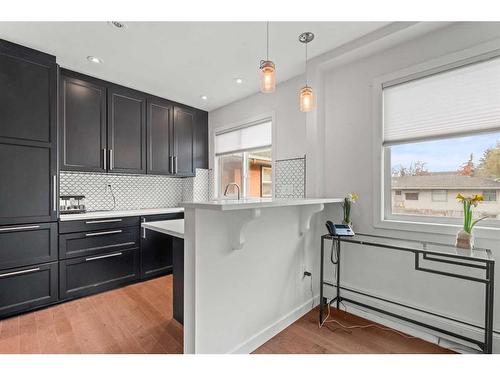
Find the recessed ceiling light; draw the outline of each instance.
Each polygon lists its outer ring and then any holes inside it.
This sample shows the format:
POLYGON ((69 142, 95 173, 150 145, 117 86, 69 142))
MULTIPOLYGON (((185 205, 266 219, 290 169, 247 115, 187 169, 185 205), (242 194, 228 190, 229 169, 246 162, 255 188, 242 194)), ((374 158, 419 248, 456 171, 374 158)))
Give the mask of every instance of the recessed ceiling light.
POLYGON ((126 28, 126 24, 122 22, 118 21, 109 21, 108 24, 113 27, 117 29, 122 29, 126 28))
POLYGON ((205 95, 201 95, 200 97, 202 100, 206 100, 209 98, 205 95))
POLYGON ((236 78, 235 81, 237 84, 242 84, 243 83, 243 79, 239 78, 236 78))
POLYGON ((95 63, 102 63, 102 59, 99 58, 94 56, 87 56, 87 58, 90 62, 95 63))

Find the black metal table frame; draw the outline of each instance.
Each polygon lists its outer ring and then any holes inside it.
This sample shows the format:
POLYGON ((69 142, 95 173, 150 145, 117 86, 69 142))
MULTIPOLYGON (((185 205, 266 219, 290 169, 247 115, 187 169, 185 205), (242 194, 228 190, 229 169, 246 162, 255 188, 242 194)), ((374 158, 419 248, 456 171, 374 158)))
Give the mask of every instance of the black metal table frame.
MULTIPOLYGON (((354 237, 336 237, 329 235, 322 235, 321 240, 320 290, 320 304, 319 319, 322 324, 325 303, 330 305, 336 301, 336 308, 340 309, 340 303, 344 301, 368 309, 453 337, 475 344, 486 354, 492 354, 493 332, 494 283, 494 272, 495 260, 489 259, 473 258, 456 254, 449 254, 430 251, 425 249, 419 250, 367 241, 359 240, 354 237), (340 264, 341 242, 352 243, 414 253, 415 270, 485 284, 485 322, 484 327, 400 303, 340 286, 340 264), (345 290, 406 308, 442 318, 484 330, 484 341, 479 341, 475 339, 412 319, 392 312, 347 298, 341 296, 340 290, 345 290), (450 264, 484 270, 486 278, 479 278, 422 267, 419 263, 421 259, 434 262, 450 264), (324 240, 336 241, 336 285, 324 281, 324 240), (324 284, 336 288, 336 295, 329 303, 324 296, 324 284)), ((425 248, 425 242, 419 241, 413 241, 423 243, 425 248)), ((427 244, 436 244, 431 242, 427 244)))

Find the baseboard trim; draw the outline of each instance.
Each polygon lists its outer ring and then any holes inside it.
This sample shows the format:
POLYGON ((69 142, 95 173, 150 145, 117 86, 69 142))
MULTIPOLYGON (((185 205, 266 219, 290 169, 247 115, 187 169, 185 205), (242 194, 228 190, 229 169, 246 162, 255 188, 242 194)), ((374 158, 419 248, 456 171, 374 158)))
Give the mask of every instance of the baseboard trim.
POLYGON ((251 337, 228 352, 228 354, 249 354, 268 341, 273 337, 306 314, 307 313, 312 310, 312 306, 316 306, 319 302, 319 298, 315 297, 310 299, 278 320, 251 337))

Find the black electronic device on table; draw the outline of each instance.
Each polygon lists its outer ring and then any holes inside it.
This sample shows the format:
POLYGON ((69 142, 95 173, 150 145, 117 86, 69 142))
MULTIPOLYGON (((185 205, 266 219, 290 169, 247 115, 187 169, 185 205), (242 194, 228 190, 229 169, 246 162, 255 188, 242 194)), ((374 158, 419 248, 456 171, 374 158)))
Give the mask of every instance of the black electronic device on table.
POLYGON ((330 221, 326 221, 326 226, 330 235, 333 236, 354 236, 355 234, 350 226, 346 224, 334 224, 330 221))

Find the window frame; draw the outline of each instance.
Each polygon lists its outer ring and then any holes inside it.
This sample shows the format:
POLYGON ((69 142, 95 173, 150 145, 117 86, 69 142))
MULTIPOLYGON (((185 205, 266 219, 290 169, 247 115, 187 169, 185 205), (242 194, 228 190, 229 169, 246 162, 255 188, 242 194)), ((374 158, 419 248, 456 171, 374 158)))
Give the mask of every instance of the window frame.
POLYGON ((482 191, 483 197, 485 197, 487 196, 486 192, 490 193, 494 193, 495 194, 495 198, 494 200, 488 199, 484 199, 483 203, 488 203, 492 202, 496 203, 498 201, 498 197, 497 190, 493 189, 485 189, 482 191))
MULTIPOLYGON (((449 218, 414 215, 398 215, 392 214, 391 201, 391 170, 390 149, 383 146, 383 88, 389 86, 398 84, 429 76, 468 65, 500 57, 500 43, 488 43, 434 59, 420 64, 375 78, 372 83, 372 107, 374 136, 373 141, 373 224, 374 228, 412 231, 456 235, 457 228, 461 228, 462 220, 458 218, 449 218)), ((481 237, 496 239, 500 238, 500 220, 486 220, 480 222, 476 228, 476 233, 480 233, 481 237)), ((496 131, 500 131, 499 127, 496 131)))
MULTIPOLYGON (((225 125, 215 126, 209 130, 210 134, 210 148, 209 152, 210 156, 210 165, 213 172, 213 181, 212 185, 213 197, 215 199, 232 199, 229 197, 225 197, 220 193, 219 178, 219 157, 220 155, 242 153, 246 155, 247 152, 258 150, 261 150, 267 147, 261 147, 238 150, 221 154, 215 154, 215 140, 217 135, 235 130, 241 129, 267 122, 271 122, 271 144, 268 146, 271 150, 272 160, 271 162, 274 167, 274 160, 276 160, 276 149, 275 145, 276 139, 276 115, 274 111, 263 113, 254 117, 231 123, 225 125)), ((272 169, 272 199, 275 195, 275 190, 274 186, 275 180, 275 168, 272 169)), ((245 197, 243 193, 245 187, 241 185, 241 198, 245 197)), ((243 163, 247 163, 245 159, 243 163)))

